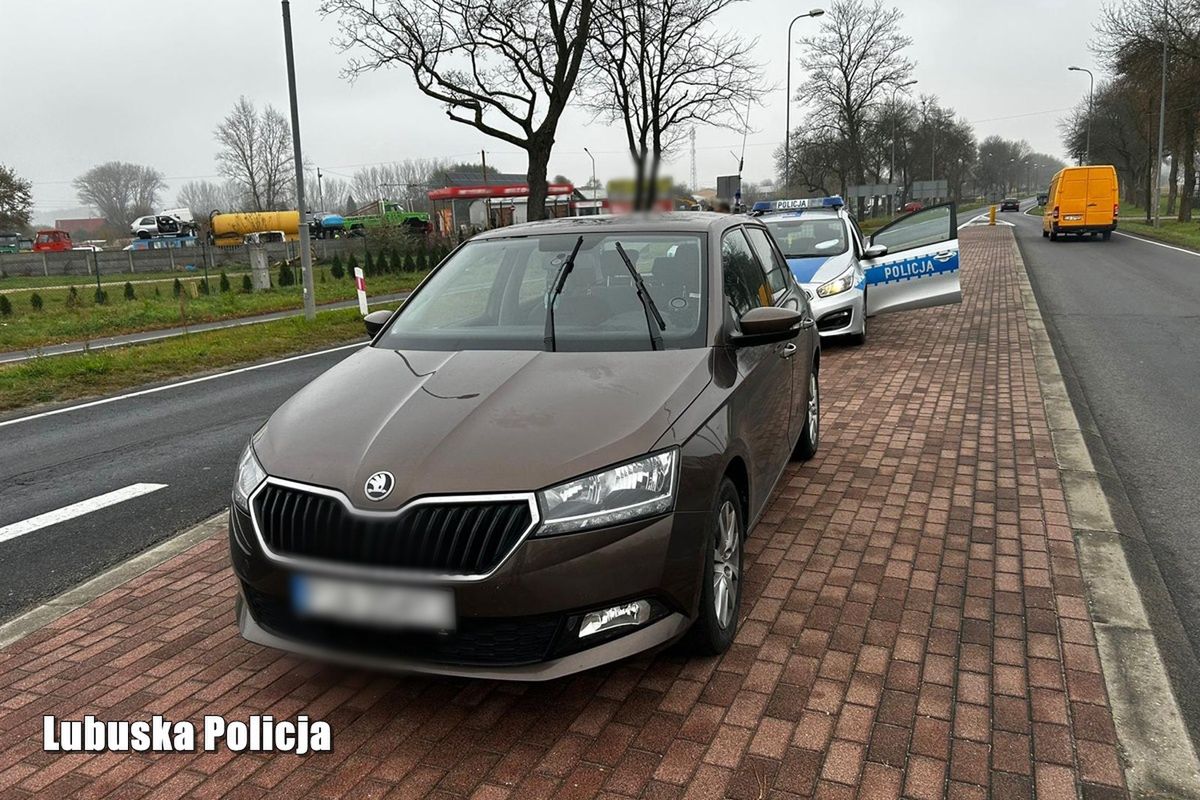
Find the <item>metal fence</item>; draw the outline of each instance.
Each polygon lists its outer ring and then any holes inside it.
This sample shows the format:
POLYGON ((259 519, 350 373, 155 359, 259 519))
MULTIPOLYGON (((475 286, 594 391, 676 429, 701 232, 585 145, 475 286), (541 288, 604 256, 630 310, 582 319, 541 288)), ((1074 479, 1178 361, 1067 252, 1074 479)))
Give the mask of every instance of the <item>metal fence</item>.
MULTIPOLYGON (((219 270, 231 265, 247 265, 250 260, 245 246, 219 248, 202 244, 194 247, 142 250, 42 252, 38 253, 0 253, 0 276, 92 276, 98 268, 102 274, 126 273, 130 274, 177 271, 219 270)), ((336 254, 360 251, 365 247, 365 239, 317 239, 312 242, 314 256, 319 259, 331 258, 336 254)), ((299 242, 283 242, 264 245, 272 261, 295 259, 299 256, 299 242)))

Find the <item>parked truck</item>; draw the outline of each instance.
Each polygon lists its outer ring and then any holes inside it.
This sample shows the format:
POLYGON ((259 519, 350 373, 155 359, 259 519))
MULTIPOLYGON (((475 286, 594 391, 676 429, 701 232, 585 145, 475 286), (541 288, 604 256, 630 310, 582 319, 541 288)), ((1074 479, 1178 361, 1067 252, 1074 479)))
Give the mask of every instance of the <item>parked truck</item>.
POLYGON ((282 231, 287 241, 296 241, 299 237, 300 215, 296 210, 285 211, 214 213, 210 216, 210 243, 219 247, 238 246, 243 245, 246 235, 268 231, 282 231))
POLYGON ((381 200, 377 203, 378 213, 349 215, 343 218, 343 230, 353 235, 357 231, 360 235, 373 228, 388 226, 403 226, 411 232, 419 234, 427 233, 430 227, 429 216, 426 212, 410 212, 398 203, 387 200, 381 200))

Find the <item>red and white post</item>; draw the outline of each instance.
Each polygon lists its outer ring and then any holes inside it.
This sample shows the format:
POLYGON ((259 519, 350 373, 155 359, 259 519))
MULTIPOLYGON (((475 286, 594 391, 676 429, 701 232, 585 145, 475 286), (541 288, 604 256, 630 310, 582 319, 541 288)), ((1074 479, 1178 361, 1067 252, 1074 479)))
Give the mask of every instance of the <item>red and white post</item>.
POLYGON ((354 270, 354 276, 357 293, 358 304, 361 315, 366 316, 368 312, 368 308, 364 275, 362 268, 355 267, 354 270))

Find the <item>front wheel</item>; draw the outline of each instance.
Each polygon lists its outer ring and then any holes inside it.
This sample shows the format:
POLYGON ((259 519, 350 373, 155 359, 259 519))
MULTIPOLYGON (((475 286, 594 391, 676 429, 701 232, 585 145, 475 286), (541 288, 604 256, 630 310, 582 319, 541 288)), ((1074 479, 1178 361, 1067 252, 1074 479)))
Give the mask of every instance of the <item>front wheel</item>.
POLYGON ((819 448, 820 412, 819 378, 815 366, 811 368, 808 384, 809 389, 805 423, 799 439, 793 451, 793 456, 796 460, 805 461, 813 457, 819 448))
POLYGON ((689 635, 693 647, 702 654, 715 655, 725 652, 732 644, 738 625, 740 609, 744 522, 739 493, 731 480, 726 476, 721 482, 711 519, 698 615, 689 635))

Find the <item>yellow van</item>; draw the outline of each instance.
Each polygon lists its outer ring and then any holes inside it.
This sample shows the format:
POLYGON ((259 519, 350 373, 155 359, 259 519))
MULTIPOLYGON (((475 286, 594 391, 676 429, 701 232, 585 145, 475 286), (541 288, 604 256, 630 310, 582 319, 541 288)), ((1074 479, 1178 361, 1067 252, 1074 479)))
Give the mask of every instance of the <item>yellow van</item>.
POLYGON ((1104 240, 1110 239, 1112 231, 1116 229, 1119 213, 1119 197, 1116 171, 1112 165, 1094 165, 1090 166, 1067 167, 1059 171, 1051 180, 1043 215, 1043 236, 1056 241, 1061 234, 1091 235, 1101 234, 1104 240))

